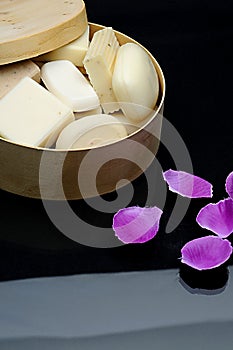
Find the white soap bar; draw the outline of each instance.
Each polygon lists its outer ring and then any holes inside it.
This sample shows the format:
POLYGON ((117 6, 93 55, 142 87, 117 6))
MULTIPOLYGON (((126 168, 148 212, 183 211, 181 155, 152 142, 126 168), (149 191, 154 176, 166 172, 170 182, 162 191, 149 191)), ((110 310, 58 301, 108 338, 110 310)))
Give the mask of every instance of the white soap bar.
POLYGON ((56 147, 58 149, 70 149, 91 148, 100 146, 104 145, 120 140, 128 135, 126 129, 122 123, 121 123, 115 118, 109 115, 103 114, 97 115, 88 116, 84 118, 77 120, 73 122, 63 129, 59 136, 57 140, 56 147))
POLYGON ((132 120, 128 120, 125 116, 123 112, 121 110, 116 112, 115 112, 110 115, 114 117, 118 120, 118 122, 122 123, 125 127, 127 131, 127 134, 130 135, 135 132, 139 130, 140 128, 140 127, 139 123, 133 122, 132 120))
POLYGON ((88 50, 84 60, 84 66, 89 77, 90 81, 98 95, 102 106, 105 113, 113 112, 119 110, 119 107, 116 100, 112 87, 112 76, 114 65, 116 55, 119 48, 119 44, 114 32, 111 27, 109 27, 102 30, 95 32, 92 39, 88 50))
POLYGON ((81 67, 83 66, 83 61, 87 51, 89 44, 89 25, 86 30, 82 36, 68 44, 62 47, 45 54, 38 57, 37 58, 38 61, 42 61, 47 62, 57 60, 67 60, 71 61, 74 65, 81 67))
POLYGON ((33 62, 30 60, 25 60, 25 61, 9 64, 0 66, 0 98, 2 97, 10 91, 15 86, 16 86, 19 81, 25 77, 29 77, 33 79, 39 83, 40 81, 40 70, 38 66, 33 62))
POLYGON ((43 65, 41 69, 41 78, 48 90, 58 97, 62 102, 66 104, 75 112, 80 112, 90 110, 98 107, 100 103, 97 95, 93 88, 88 81, 78 69, 74 64, 67 60, 59 60, 57 61, 49 62, 43 65))
POLYGON ((143 108, 145 112, 146 110, 150 112, 147 116, 147 117, 142 120, 139 121, 134 119, 128 119, 121 110, 113 113, 111 115, 115 117, 126 126, 132 126, 132 129, 138 128, 136 129, 144 128, 145 125, 153 119, 158 108, 156 107, 152 110, 147 108, 143 108))
POLYGON ((137 44, 131 43, 123 44, 118 51, 112 81, 114 93, 126 117, 136 121, 140 121, 147 117, 155 107, 159 92, 159 81, 157 73, 153 64, 149 56, 145 50, 137 44))
POLYGON ((20 144, 24 144, 34 146, 49 147, 54 144, 59 133, 65 126, 74 120, 74 116, 70 108, 65 105, 52 94, 40 85, 30 78, 26 77, 19 82, 11 91, 0 100, 0 133, 1 137, 20 144))
POLYGON ((96 108, 88 111, 80 112, 76 112, 74 113, 75 119, 80 119, 87 116, 92 115, 98 114, 102 114, 102 110, 101 106, 100 106, 96 108))

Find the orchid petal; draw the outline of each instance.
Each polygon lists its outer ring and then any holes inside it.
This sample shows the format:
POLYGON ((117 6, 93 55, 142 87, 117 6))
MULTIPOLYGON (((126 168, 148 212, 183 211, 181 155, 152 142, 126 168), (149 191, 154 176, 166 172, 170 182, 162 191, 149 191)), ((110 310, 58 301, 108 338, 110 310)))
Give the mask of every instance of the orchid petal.
POLYGON ((231 172, 228 176, 226 180, 226 186, 225 184, 226 191, 233 200, 233 172, 231 172))
POLYGON ((143 208, 137 206, 133 207, 130 207, 119 210, 113 217, 113 228, 118 239, 125 243, 142 243, 146 242, 150 240, 158 233, 159 227, 160 218, 163 212, 162 210, 156 207, 147 207, 143 208))
POLYGON ((212 185, 207 181, 201 178, 186 172, 182 171, 175 171, 170 169, 164 172, 163 175, 164 179, 168 184, 171 191, 179 194, 182 196, 190 198, 198 198, 207 197, 212 198, 212 185))
POLYGON ((226 199, 222 200, 217 203, 211 203, 202 208, 199 212, 196 219, 197 222, 201 227, 216 233, 219 237, 224 238, 228 237, 233 231, 233 201, 230 197, 226 199))
POLYGON ((219 237, 213 236, 200 237, 202 238, 195 239, 189 242, 183 247, 181 251, 182 255, 182 259, 181 262, 195 269, 200 270, 206 270, 218 267, 228 260, 231 254, 233 249, 230 242, 228 240, 224 240, 219 237))

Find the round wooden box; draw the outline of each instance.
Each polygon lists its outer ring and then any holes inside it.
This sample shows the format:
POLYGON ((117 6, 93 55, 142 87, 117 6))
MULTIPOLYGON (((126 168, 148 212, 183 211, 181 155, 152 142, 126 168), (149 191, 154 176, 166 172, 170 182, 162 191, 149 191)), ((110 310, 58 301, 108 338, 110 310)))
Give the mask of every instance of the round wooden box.
MULTIPOLYGON (((134 132, 126 138, 112 144, 92 149, 71 150, 67 151, 23 146, 0 138, 0 188, 7 191, 20 195, 33 198, 40 198, 52 200, 60 200, 65 199, 70 200, 93 197, 99 194, 104 194, 115 190, 117 184, 120 180, 125 179, 131 181, 137 178, 151 163, 157 152, 159 145, 159 139, 162 123, 162 117, 165 94, 165 82, 163 73, 158 63, 152 55, 146 50, 150 56, 159 76, 160 86, 160 94, 156 110, 150 121, 142 128, 134 132)), ((121 45, 128 42, 132 42, 136 43, 136 41, 118 31, 114 31, 121 45)), ((97 31, 104 28, 100 25, 89 23, 91 36, 97 31)), ((119 186, 123 186, 125 182, 121 182, 119 186)))
POLYGON ((83 34, 87 26, 87 18, 85 5, 83 0, 42 0, 38 1, 26 0, 0 0, 0 65, 14 62, 34 57, 47 52, 58 48, 70 42, 83 34))

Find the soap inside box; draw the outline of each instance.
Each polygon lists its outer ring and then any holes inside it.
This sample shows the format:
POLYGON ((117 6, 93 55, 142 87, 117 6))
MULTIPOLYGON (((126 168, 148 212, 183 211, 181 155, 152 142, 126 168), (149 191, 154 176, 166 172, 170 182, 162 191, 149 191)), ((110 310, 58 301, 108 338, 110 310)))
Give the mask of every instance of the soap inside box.
MULTIPOLYGON (((0 163, 1 167, 0 178, 0 188, 9 192, 26 197, 53 200, 64 200, 64 195, 60 191, 59 183, 61 179, 59 178, 60 168, 58 170, 58 165, 64 152, 59 150, 50 149, 46 149, 38 147, 27 147, 7 140, 0 137, 0 163), (42 194, 41 192, 39 178, 41 160, 43 155, 46 155, 48 171, 43 176, 44 189, 42 194)), ((159 145, 159 138, 154 138, 153 133, 160 134, 165 94, 165 82, 163 73, 158 63, 152 55, 145 49, 151 58, 159 76, 160 88, 159 97, 157 103, 158 108, 150 121, 146 123, 146 126, 132 133, 128 138, 114 144, 103 147, 98 147, 93 150, 94 159, 102 161, 109 152, 114 151, 118 157, 109 162, 102 168, 97 180, 98 180, 97 186, 99 194, 109 193, 115 190, 117 182, 124 178, 132 181, 138 177, 144 171, 137 167, 131 162, 124 159, 119 159, 119 150, 126 150, 128 140, 136 141, 134 146, 129 151, 137 155, 138 162, 143 159, 145 166, 145 170, 151 163, 151 158, 147 160, 146 155, 146 149, 149 149, 152 155, 156 155, 159 145), (141 144, 146 146, 144 152, 142 152, 141 144), (145 132, 145 128, 150 132, 145 132)), ((71 200, 83 199, 83 196, 77 182, 78 171, 83 159, 90 151, 85 149, 66 151, 66 159, 63 165, 62 172, 62 185, 66 199, 71 200)), ((139 43, 122 33, 114 31, 120 44, 120 45, 129 42, 139 43)), ((105 28, 98 24, 89 23, 90 27, 90 39, 95 31, 105 28)), ((87 169, 87 173, 83 177, 88 179, 90 173, 90 169, 87 169)), ((95 196, 94 192, 89 196, 95 196)))
POLYGON ((43 147, 44 146, 49 147, 54 143, 61 130, 67 125, 74 120, 74 116, 71 110, 52 94, 29 77, 25 77, 18 83, 16 87, 7 94, 0 102, 0 133, 3 138, 8 139, 19 144, 31 145, 43 147), (7 118, 9 114, 11 117, 7 118))
MULTIPOLYGON (((53 147, 57 137, 62 129, 74 119, 70 112, 59 111, 57 116, 56 107, 52 114, 52 111, 43 107, 48 106, 48 101, 52 102, 51 95, 42 92, 42 89, 37 88, 34 82, 28 79, 24 79, 19 84, 16 90, 10 92, 9 96, 3 101, 0 102, 0 111, 2 111, 0 119, 1 125, 0 135, 7 140, 15 142, 24 145, 39 147, 53 147), (11 121, 6 117, 7 113, 11 115, 11 121), (24 99, 22 99, 23 93, 25 93, 24 99), (36 97, 36 93, 38 93, 37 99, 36 97), (65 116, 67 112, 69 116, 65 116), (47 121, 48 114, 50 116, 47 121), (33 91, 34 93, 32 98, 33 91)), ((125 118, 123 113, 110 113, 117 118, 119 122, 126 126, 127 131, 129 135, 135 132, 144 126, 149 121, 153 118, 155 111, 148 111, 148 117, 140 123, 133 123, 125 118)), ((54 99, 53 100, 53 105, 59 107, 59 101, 54 99)), ((89 26, 88 29, 84 35, 86 42, 87 33, 89 33, 89 26)), ((85 75, 85 70, 83 67, 79 67, 83 72, 85 75)), ((85 112, 84 112, 80 118, 85 117, 85 112)), ((107 103, 106 103, 107 107, 112 105, 107 103)), ((78 114, 75 118, 79 119, 78 114)), ((43 86, 43 80, 41 85, 43 86)))

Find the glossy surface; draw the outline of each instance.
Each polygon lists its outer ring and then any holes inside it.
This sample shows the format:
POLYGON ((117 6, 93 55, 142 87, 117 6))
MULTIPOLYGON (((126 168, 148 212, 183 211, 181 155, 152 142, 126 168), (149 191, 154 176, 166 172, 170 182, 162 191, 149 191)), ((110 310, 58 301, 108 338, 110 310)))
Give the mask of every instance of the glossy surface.
MULTIPOLYGON (((233 322, 232 296, 233 292, 233 284, 231 279, 225 288, 215 295, 193 295, 186 290, 179 281, 179 270, 167 270, 136 273, 86 275, 46 279, 9 282, 0 285, 0 298, 5 301, 0 306, 0 314, 4 316, 4 322, 0 321, 0 349, 14 350, 41 349, 42 344, 45 350, 61 349, 65 350, 77 348, 88 350, 123 348, 141 350, 142 348, 167 350, 171 348, 175 350, 185 349, 194 350, 203 348, 207 350, 219 350, 222 343, 224 350, 231 349, 233 338, 232 330, 233 322)), ((230 275, 233 272, 230 267, 230 275)))
MULTIPOLYGON (((166 234, 165 229, 176 199, 175 193, 167 193, 166 207, 161 222, 161 229, 155 239, 139 246, 125 246, 114 249, 96 249, 82 246, 68 239, 49 220, 40 201, 21 197, 0 190, 1 227, 0 262, 0 280, 73 274, 162 269, 160 271, 146 272, 146 277, 135 283, 125 274, 129 284, 121 284, 115 276, 114 282, 104 283, 105 275, 97 275, 98 284, 87 284, 84 280, 75 287, 65 294, 60 283, 58 288, 53 284, 55 291, 60 293, 55 300, 37 289, 32 298, 33 305, 31 309, 21 308, 17 315, 23 316, 16 319, 15 306, 18 300, 29 302, 28 294, 20 293, 17 282, 12 285, 12 294, 5 288, 1 294, 7 309, 6 315, 13 318, 14 325, 22 327, 22 319, 29 318, 29 322, 24 326, 39 330, 32 317, 41 315, 49 321, 50 331, 53 326, 53 338, 47 339, 15 340, 0 343, 3 350, 27 349, 66 350, 95 348, 119 350, 119 343, 122 349, 171 350, 198 350, 232 350, 232 267, 228 276, 226 272, 213 279, 219 283, 214 285, 216 295, 196 295, 209 287, 211 278, 204 275, 200 285, 200 276, 193 278, 193 283, 185 278, 186 284, 192 285, 192 294, 180 284, 180 273, 178 269, 171 271, 166 269, 180 267, 180 251, 185 242, 209 233, 194 222, 199 210, 208 203, 209 199, 193 200, 186 215, 179 226, 170 234, 166 234), (114 335, 78 339, 75 347, 75 339, 55 339, 55 335, 70 327, 75 335, 81 329, 94 329, 93 323, 104 333, 103 320, 106 327, 113 321, 111 332, 120 322, 123 328, 132 323, 140 328, 142 324, 149 325, 148 318, 155 320, 152 326, 161 324, 162 328, 154 328, 144 331, 119 333, 114 335), (78 324, 72 320, 81 313, 83 317, 78 324), (163 328, 167 319, 175 326, 163 328), (84 284, 90 293, 82 293, 84 284), (77 304, 69 303, 74 300, 77 304)), ((189 2, 185 0, 148 2, 142 7, 135 6, 135 1, 120 0, 116 2, 86 0, 90 20, 100 23, 107 23, 142 42, 160 61, 165 70, 168 84, 165 115, 172 122, 183 138, 191 154, 195 172, 213 183, 216 202, 226 196, 224 185, 227 176, 232 170, 232 109, 233 53, 232 2, 189 2)), ((93 224, 83 228, 80 224, 79 231, 82 235, 96 234, 96 226, 103 230, 112 223, 111 214, 99 212, 82 201, 71 201, 70 206, 84 221, 93 224)), ((145 205, 148 187, 146 179, 144 174, 132 183, 135 191, 130 205, 145 205)), ((174 167, 172 158, 165 146, 161 144, 157 158, 164 170, 174 167)), ((153 168, 151 172, 153 204, 159 204, 156 188, 161 187, 160 172, 153 168)), ((118 196, 114 194, 104 196, 108 206, 118 196)), ((7 325, 5 317, 2 322, 7 325)), ((190 276, 190 270, 185 274, 190 276)), ((68 287, 67 279, 64 284, 68 287)))

